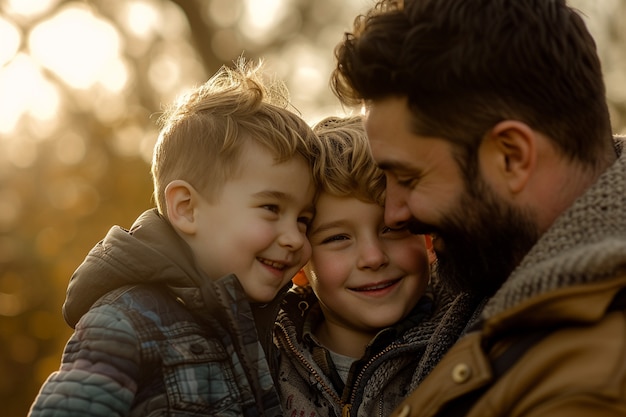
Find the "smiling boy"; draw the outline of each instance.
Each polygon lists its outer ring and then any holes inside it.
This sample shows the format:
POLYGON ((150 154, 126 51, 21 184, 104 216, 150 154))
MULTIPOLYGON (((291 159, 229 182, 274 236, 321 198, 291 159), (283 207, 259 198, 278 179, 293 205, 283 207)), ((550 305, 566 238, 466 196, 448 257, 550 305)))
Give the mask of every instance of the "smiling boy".
POLYGON ((235 68, 223 68, 207 83, 185 96, 162 115, 163 126, 154 150, 152 171, 157 208, 143 213, 129 230, 116 226, 97 244, 71 278, 64 308, 65 319, 75 330, 65 349, 60 370, 52 374, 44 384, 31 409, 30 416, 238 415, 243 416, 282 416, 278 397, 259 338, 270 332, 273 319, 267 324, 256 320, 256 303, 270 303, 309 258, 311 249, 305 233, 312 218, 316 185, 312 169, 323 151, 316 136, 301 118, 285 109, 287 102, 268 101, 281 95, 261 81, 261 67, 240 61, 235 68))
POLYGON ((313 251, 311 259, 304 269, 310 286, 293 288, 286 296, 275 327, 274 340, 278 350, 277 380, 285 415, 312 416, 354 416, 385 415, 393 410, 416 383, 415 375, 425 373, 431 364, 421 362, 420 357, 427 348, 431 351, 430 359, 442 354, 461 329, 447 324, 446 317, 462 315, 463 295, 455 295, 434 287, 425 297, 430 278, 429 242, 425 236, 412 234, 406 227, 390 228, 384 224, 384 175, 372 160, 361 117, 349 117, 344 119, 328 118, 320 122, 314 129, 326 147, 326 158, 316 210, 316 215, 308 231, 313 251))

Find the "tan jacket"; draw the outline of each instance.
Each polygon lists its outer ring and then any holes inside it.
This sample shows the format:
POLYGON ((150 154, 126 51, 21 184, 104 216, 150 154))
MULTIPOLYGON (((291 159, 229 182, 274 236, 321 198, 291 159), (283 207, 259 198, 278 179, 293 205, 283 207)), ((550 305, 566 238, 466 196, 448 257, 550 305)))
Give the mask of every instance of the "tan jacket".
POLYGON ((411 417, 449 416, 453 415, 446 405, 466 394, 479 390, 486 384, 492 384, 467 411, 466 417, 516 416, 533 417, 626 416, 626 314, 623 308, 607 310, 618 291, 626 287, 626 274, 617 279, 556 290, 519 305, 487 320, 482 330, 470 333, 457 343, 423 382, 393 413, 393 417, 411 417), (528 349, 501 378, 494 380, 490 362, 514 342, 519 341, 522 334, 521 323, 534 329, 548 329, 549 334, 528 349), (482 347, 486 344, 491 346, 486 353, 482 347))

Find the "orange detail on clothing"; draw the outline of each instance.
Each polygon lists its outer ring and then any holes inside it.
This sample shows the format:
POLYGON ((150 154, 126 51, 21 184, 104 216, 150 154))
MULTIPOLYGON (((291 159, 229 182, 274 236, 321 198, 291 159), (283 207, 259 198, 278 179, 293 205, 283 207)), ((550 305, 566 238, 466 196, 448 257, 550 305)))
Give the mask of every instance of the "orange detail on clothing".
POLYGON ((305 286, 308 284, 308 280, 303 270, 301 269, 292 279, 293 283, 299 286, 305 286))

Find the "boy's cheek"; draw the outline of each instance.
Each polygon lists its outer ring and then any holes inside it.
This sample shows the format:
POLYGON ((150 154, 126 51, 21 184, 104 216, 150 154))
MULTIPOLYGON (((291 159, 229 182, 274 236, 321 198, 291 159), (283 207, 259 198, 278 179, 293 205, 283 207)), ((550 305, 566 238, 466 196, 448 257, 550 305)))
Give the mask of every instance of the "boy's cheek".
POLYGON ((312 253, 312 247, 308 239, 306 239, 302 249, 300 263, 301 263, 300 268, 304 267, 305 264, 311 259, 312 253))
POLYGON ((389 255, 397 262, 402 264, 410 269, 416 270, 420 269, 426 264, 431 265, 435 258, 431 259, 431 252, 434 257, 434 252, 431 245, 429 251, 427 243, 422 235, 414 235, 410 238, 395 241, 392 246, 388 246, 389 255))

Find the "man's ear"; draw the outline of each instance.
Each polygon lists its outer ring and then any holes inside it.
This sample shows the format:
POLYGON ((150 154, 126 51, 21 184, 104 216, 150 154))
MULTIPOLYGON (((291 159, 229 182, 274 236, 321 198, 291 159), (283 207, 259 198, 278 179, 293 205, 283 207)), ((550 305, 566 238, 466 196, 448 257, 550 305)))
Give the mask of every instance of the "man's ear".
POLYGON ((185 234, 191 235, 195 234, 196 228, 196 215, 195 211, 198 197, 196 190, 188 182, 181 180, 174 180, 167 185, 165 189, 165 198, 168 218, 171 224, 179 231, 185 234))
POLYGON ((501 189, 503 188, 511 194, 518 194, 526 187, 537 162, 537 133, 526 124, 515 120, 506 120, 497 124, 488 131, 484 138, 479 151, 481 167, 484 177, 491 183, 501 189))

